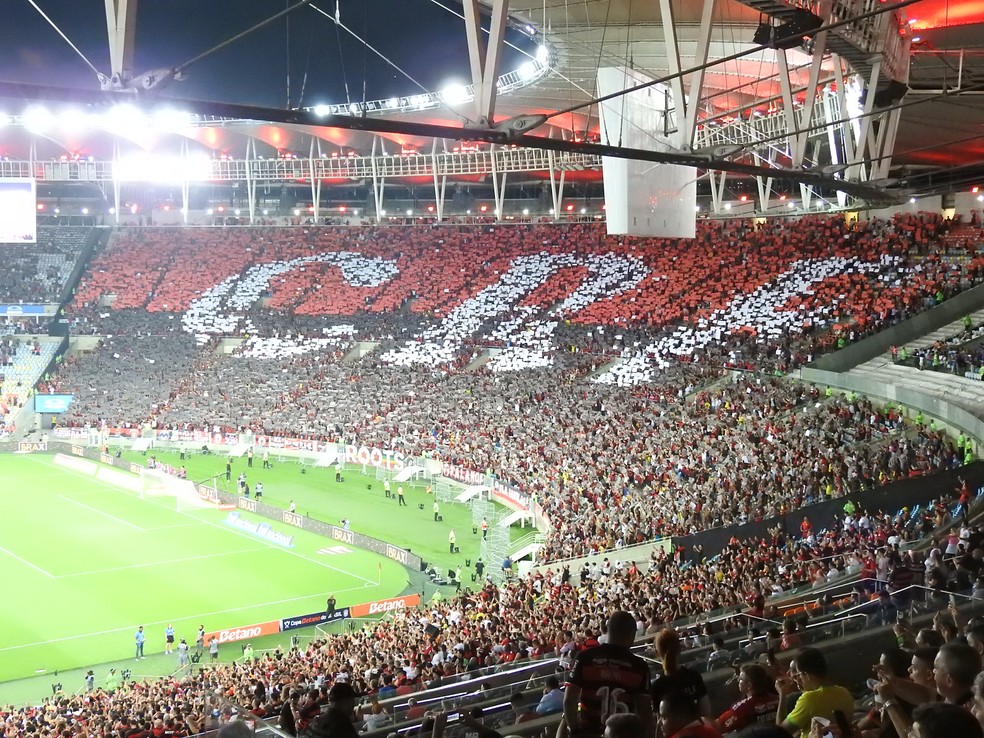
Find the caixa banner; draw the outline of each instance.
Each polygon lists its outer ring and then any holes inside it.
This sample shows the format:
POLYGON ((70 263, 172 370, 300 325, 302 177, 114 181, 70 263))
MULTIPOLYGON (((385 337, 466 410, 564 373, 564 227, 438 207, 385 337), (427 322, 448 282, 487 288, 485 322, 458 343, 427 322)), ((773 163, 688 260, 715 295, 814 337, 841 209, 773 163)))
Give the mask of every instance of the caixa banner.
POLYGON ((330 614, 326 611, 281 619, 281 631, 286 631, 298 628, 318 625, 322 625, 341 621, 350 617, 350 608, 339 608, 330 614))

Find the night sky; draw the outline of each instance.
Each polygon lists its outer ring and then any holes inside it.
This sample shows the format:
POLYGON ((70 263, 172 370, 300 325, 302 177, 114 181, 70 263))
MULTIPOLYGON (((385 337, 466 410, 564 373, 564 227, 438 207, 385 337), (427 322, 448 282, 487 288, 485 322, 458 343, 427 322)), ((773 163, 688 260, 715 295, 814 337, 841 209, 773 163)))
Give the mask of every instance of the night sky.
MULTIPOLYGON (((165 96, 279 107, 288 105, 287 78, 290 74, 290 107, 346 102, 345 78, 352 101, 362 100, 364 81, 368 100, 415 94, 421 90, 346 32, 308 6, 192 66, 187 81, 173 84, 164 92, 165 96)), ((462 21, 430 0, 339 0, 342 22, 433 92, 452 82, 471 83, 462 21)), ((177 66, 287 7, 285 0, 141 0, 138 12, 133 75, 153 68, 177 66)), ((4 0, 0 37, 0 81, 99 89, 95 75, 27 0, 4 0)), ((99 70, 109 74, 110 66, 103 0, 34 0, 99 70)), ((518 52, 508 52, 502 72, 517 68, 522 60, 518 52)), ((314 4, 334 16, 336 0, 315 0, 314 4)), ((453 0, 438 0, 460 13, 462 7, 453 0)), ((525 37, 514 31, 507 37, 519 44, 525 37)))

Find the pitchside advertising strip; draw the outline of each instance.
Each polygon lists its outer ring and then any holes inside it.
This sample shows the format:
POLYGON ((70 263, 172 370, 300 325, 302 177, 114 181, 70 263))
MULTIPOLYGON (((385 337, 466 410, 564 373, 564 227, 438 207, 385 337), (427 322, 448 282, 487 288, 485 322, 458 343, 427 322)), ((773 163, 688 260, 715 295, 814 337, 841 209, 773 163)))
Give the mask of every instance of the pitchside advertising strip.
POLYGON ((210 643, 213 637, 217 639, 219 644, 253 639, 299 628, 338 622, 350 618, 377 616, 411 607, 415 607, 421 604, 420 594, 413 594, 360 604, 347 608, 339 608, 330 614, 326 611, 295 616, 249 625, 235 627, 206 633, 206 642, 210 643))

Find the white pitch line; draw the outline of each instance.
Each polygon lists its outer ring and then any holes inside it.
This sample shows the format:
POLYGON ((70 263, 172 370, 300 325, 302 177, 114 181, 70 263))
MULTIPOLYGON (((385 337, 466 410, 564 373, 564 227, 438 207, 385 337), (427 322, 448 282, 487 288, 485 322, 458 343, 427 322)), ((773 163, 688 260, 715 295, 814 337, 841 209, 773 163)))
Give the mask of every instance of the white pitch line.
POLYGON ((180 563, 211 558, 249 553, 268 550, 266 546, 249 549, 191 556, 163 561, 159 561, 135 564, 89 571, 77 572, 57 576, 56 578, 61 579, 74 577, 100 574, 132 569, 146 568, 156 566, 167 566, 180 563))
POLYGON ((146 532, 146 529, 131 522, 123 519, 70 497, 63 495, 59 495, 59 498, 75 504, 86 509, 104 516, 142 532, 146 532))
MULTIPOLYGON (((217 615, 223 615, 268 605, 279 605, 312 598, 323 598, 329 594, 336 594, 354 591, 362 591, 363 587, 351 587, 318 593, 242 606, 237 608, 219 610, 191 615, 181 615, 180 620, 200 620, 217 615)), ((0 652, 13 651, 40 645, 47 645, 117 633, 130 632, 134 629, 132 625, 83 634, 79 634, 41 641, 33 641, 28 643, 4 647, 0 647, 0 652)), ((144 623, 147 627, 164 625, 173 621, 178 618, 169 618, 171 619, 144 623)))
MULTIPOLYGON (((147 502, 170 512, 175 512, 197 522, 239 535, 255 542, 256 538, 247 532, 238 530, 231 526, 200 519, 189 513, 179 510, 175 510, 149 498, 142 498, 147 502)), ((330 570, 373 584, 377 584, 377 582, 343 569, 338 568, 275 544, 269 543, 269 548, 280 551, 330 570)), ((108 487, 112 490, 133 497, 133 493, 119 487, 108 487)))
POLYGON ((15 559, 52 579, 58 578, 44 569, 16 554, 2 546, 0 546, 0 550, 15 559))

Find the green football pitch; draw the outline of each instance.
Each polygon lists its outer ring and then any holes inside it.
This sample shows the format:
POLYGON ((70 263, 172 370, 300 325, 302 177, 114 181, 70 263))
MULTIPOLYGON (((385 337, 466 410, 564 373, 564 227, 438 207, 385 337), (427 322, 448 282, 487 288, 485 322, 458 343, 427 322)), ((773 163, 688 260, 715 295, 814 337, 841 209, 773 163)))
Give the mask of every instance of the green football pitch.
MULTIPOLYGON (((140 495, 55 465, 53 455, 1 455, 0 468, 0 569, 4 574, 4 595, 0 600, 0 682, 133 657, 134 632, 139 624, 146 628, 148 656, 163 649, 165 627, 172 622, 178 636, 192 643, 200 623, 209 631, 320 611, 331 593, 342 606, 398 595, 408 590, 408 571, 388 558, 277 523, 272 527, 294 535, 294 548, 285 548, 225 524, 227 512, 213 508, 180 510, 172 498, 140 495)), ((443 505, 443 522, 433 522, 432 501, 423 487, 406 485, 408 506, 402 507, 384 496, 381 482, 348 468, 345 482, 335 483, 334 470, 307 468, 289 461, 264 471, 258 457, 249 469, 244 458, 233 461, 233 479, 244 471, 251 486, 262 480, 265 502, 286 508, 294 500, 298 512, 332 524, 348 518, 352 529, 408 548, 444 570, 477 558, 480 536, 472 533, 471 510, 461 505, 443 505), (455 526, 461 554, 449 555, 447 541, 449 529, 455 526)), ((187 467, 189 479, 201 480, 224 473, 226 457, 198 455, 179 462, 176 454, 157 453, 159 460, 187 467)), ((127 454, 134 462, 147 462, 141 454, 127 454)))

